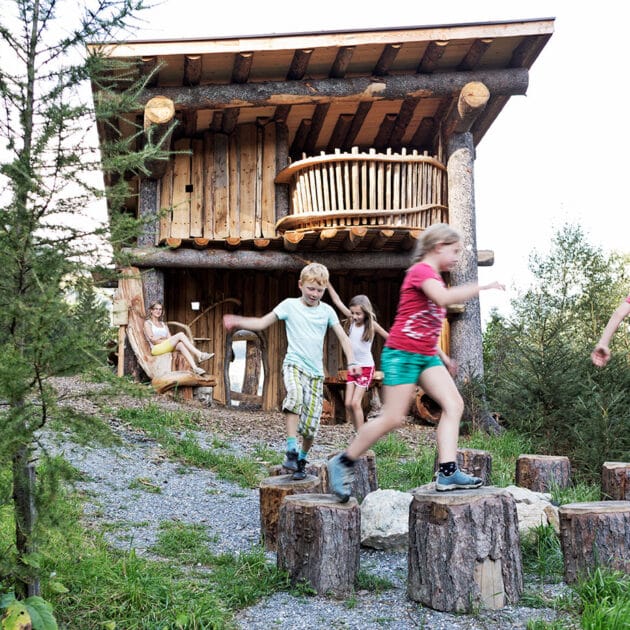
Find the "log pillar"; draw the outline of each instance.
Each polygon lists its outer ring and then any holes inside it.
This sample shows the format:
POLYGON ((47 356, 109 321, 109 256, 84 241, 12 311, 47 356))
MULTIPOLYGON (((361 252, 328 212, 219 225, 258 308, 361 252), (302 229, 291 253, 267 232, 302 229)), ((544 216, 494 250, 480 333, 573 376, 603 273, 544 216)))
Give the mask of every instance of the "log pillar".
POLYGON ((517 486, 524 487, 536 492, 550 492, 555 488, 565 488, 569 486, 571 481, 571 467, 570 460, 564 456, 530 455, 520 455, 517 459, 515 481, 517 486))
POLYGON ((277 567, 288 572, 292 583, 305 580, 321 595, 331 595, 335 597, 344 597, 352 593, 359 566, 360 548, 360 508, 354 497, 345 503, 341 503, 331 494, 296 494, 285 498, 281 506, 278 524, 277 567))
POLYGON ((139 180, 138 207, 138 217, 142 220, 141 231, 137 239, 137 243, 138 247, 152 247, 157 245, 159 238, 158 201, 159 181, 144 178, 139 180))
MULTIPOLYGON (((491 452, 483 450, 466 448, 457 449, 456 457, 456 461, 459 468, 469 474, 481 478, 484 486, 491 485, 492 457, 491 452)), ((438 459, 436 454, 434 469, 437 472, 439 465, 438 459)))
POLYGON ((601 487, 602 493, 604 499, 625 501, 630 501, 630 463, 626 462, 604 462, 602 469, 601 487))
POLYGON ((279 512, 283 499, 289 495, 296 494, 321 493, 321 482, 319 478, 308 474, 304 480, 296 481, 292 480, 291 475, 281 475, 267 478, 260 483, 259 490, 259 502, 261 525, 261 539, 266 549, 270 551, 276 551, 278 535, 278 524, 279 512))
POLYGON ((457 490, 446 493, 437 492, 430 487, 422 487, 412 491, 414 497, 410 506, 409 529, 408 584, 407 593, 410 598, 436 610, 469 614, 477 606, 494 609, 517 603, 523 590, 523 582, 517 512, 514 499, 506 490, 493 487, 483 487, 472 490, 457 490))
POLYGON ((576 582, 583 573, 598 566, 603 566, 630 574, 630 501, 602 501, 598 502, 567 504, 559 507, 560 536, 563 553, 565 581, 570 584, 576 582))

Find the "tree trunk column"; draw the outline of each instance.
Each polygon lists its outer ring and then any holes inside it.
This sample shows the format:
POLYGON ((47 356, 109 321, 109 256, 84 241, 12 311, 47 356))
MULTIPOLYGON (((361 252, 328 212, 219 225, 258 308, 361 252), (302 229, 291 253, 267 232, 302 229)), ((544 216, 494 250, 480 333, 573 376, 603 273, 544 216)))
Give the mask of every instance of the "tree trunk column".
POLYGON ((413 491, 414 497, 410 506, 409 529, 408 584, 407 591, 409 598, 437 610, 457 613, 470 612, 478 605, 495 610, 518 602, 523 589, 523 583, 517 513, 514 499, 507 491, 492 487, 483 487, 473 490, 457 490, 446 493, 437 492, 432 488, 423 487, 413 491))
MULTIPOLYGON (((452 285, 458 285, 478 281, 475 207, 474 192, 474 163, 475 153, 472 133, 454 133, 448 140, 447 147, 448 200, 449 212, 449 224, 461 232, 463 250, 459 263, 451 273, 452 285)), ((460 367, 461 377, 473 376, 481 378, 483 374, 483 358, 481 320, 479 299, 475 298, 467 301, 464 313, 453 317, 450 328, 450 354, 460 367)))
POLYGON ((142 178, 139 182, 138 214, 140 219, 145 221, 141 227, 141 232, 138 236, 137 243, 139 247, 154 246, 158 244, 158 233, 159 229, 158 212, 158 187, 161 181, 142 178))

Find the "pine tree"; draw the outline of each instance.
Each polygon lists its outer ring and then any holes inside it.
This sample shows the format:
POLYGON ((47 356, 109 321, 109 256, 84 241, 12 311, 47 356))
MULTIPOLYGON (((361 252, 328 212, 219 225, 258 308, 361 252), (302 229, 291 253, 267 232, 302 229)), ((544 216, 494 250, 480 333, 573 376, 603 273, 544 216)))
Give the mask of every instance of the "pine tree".
POLYGON ((51 417, 61 414, 51 382, 54 376, 75 373, 105 362, 103 342, 109 325, 91 295, 89 267, 104 263, 101 253, 108 238, 110 258, 139 230, 136 220, 124 211, 123 200, 129 195, 128 182, 135 174, 146 171, 144 165, 148 159, 165 159, 161 149, 147 144, 139 153, 134 150, 135 137, 124 140, 109 120, 136 109, 135 98, 144 85, 135 69, 88 52, 87 43, 115 38, 142 6, 141 0, 102 0, 83 7, 66 0, 18 0, 3 4, 0 28, 0 279, 0 471, 11 469, 16 540, 15 550, 0 561, 0 582, 13 583, 18 597, 38 594, 39 578, 34 557, 37 547, 37 511, 46 511, 39 486, 51 486, 33 478, 34 462, 47 456, 37 441, 38 433, 51 417), (93 131, 95 121, 109 129, 108 143, 98 152, 93 131), (100 223, 93 218, 94 208, 108 200, 109 216, 100 223), (100 99, 91 102, 89 81, 100 88, 100 99), (73 304, 68 296, 78 294, 80 299, 73 304), (103 170, 108 187, 102 187, 103 170))

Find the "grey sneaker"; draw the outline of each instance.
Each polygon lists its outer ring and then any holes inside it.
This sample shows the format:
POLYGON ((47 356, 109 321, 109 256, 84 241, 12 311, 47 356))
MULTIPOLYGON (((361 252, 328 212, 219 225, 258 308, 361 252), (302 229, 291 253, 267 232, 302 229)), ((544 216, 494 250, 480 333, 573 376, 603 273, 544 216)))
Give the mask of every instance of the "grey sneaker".
POLYGON ((281 466, 286 469, 293 472, 298 470, 298 452, 292 450, 286 452, 285 460, 281 466))
POLYGON ((327 467, 329 479, 329 484, 332 491, 338 498, 340 502, 344 503, 348 501, 351 495, 353 480, 354 482, 354 472, 353 468, 344 464, 340 461, 341 453, 330 459, 327 463, 327 467))
POLYGON ((477 488, 483 485, 483 482, 480 478, 469 475, 458 469, 451 475, 447 476, 440 472, 436 473, 436 491, 449 491, 459 489, 472 489, 477 488))
POLYGON ((303 480, 306 478, 307 474, 305 469, 307 464, 308 463, 306 459, 298 459, 297 464, 297 469, 292 476, 292 480, 303 480))

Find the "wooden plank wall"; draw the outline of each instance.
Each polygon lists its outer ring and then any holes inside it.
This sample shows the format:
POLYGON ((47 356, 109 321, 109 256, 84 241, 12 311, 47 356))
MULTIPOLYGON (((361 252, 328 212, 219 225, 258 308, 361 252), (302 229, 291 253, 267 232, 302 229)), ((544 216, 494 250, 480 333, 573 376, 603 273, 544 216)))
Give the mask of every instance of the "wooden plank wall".
MULTIPOLYGON (((299 274, 282 271, 245 273, 229 270, 193 269, 165 269, 165 319, 189 324, 199 313, 191 310, 190 305, 191 301, 199 301, 203 309, 226 298, 238 298, 242 304, 241 313, 247 316, 261 316, 272 310, 274 306, 287 297, 299 297, 298 282, 299 274)), ((376 309, 379 321, 386 329, 391 325, 397 307, 399 290, 404 271, 383 273, 378 279, 366 274, 336 274, 332 278, 335 287, 346 304, 356 294, 363 293, 369 296, 376 309)), ((205 351, 215 352, 215 356, 205 367, 219 378, 214 397, 219 403, 226 403, 226 394, 223 382, 223 367, 226 353, 225 342, 226 336, 222 324, 222 314, 237 312, 233 303, 227 303, 210 311, 192 326, 194 337, 208 340, 199 342, 199 347, 205 351)), ((271 326, 262 334, 270 370, 265 376, 264 409, 280 409, 284 394, 281 366, 286 350, 286 338, 284 324, 280 322, 271 326)), ((329 333, 325 342, 324 362, 327 375, 335 375, 338 369, 345 369, 345 360, 334 333, 329 333)), ((378 336, 372 348, 378 369, 383 339, 378 336)))
POLYGON ((183 138, 176 141, 173 147, 175 153, 160 184, 160 207, 162 212, 158 242, 163 243, 168 238, 187 240, 197 238, 221 240, 231 237, 246 239, 275 237, 275 179, 277 149, 276 145, 277 133, 275 124, 264 125, 248 124, 238 126, 231 136, 207 131, 202 138, 183 138))

